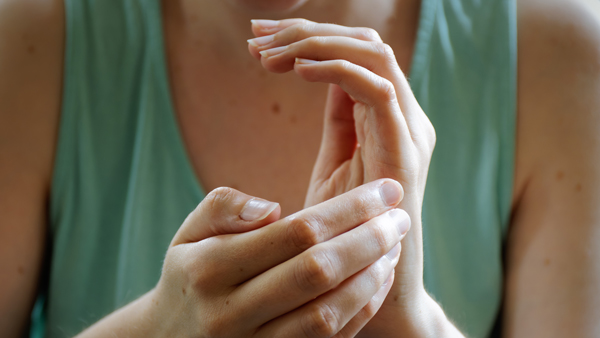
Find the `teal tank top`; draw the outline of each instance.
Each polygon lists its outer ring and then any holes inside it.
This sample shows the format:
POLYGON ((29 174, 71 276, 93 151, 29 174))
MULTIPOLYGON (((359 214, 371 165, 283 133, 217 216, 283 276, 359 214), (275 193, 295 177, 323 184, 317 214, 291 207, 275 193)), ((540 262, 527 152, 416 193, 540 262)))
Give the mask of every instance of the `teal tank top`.
MULTIPOLYGON (((169 242, 188 213, 201 201, 205 194, 196 178, 185 150, 174 113, 167 72, 159 0, 66 0, 66 47, 61 121, 50 199, 48 273, 32 315, 31 337, 70 337, 153 288, 160 277, 162 263, 169 242)), ((441 305, 450 319, 469 337, 489 337, 498 317, 502 296, 502 247, 509 220, 514 161, 516 74, 516 13, 514 0, 423 0, 410 78, 415 95, 437 130, 437 145, 432 158, 423 208, 425 275, 426 288, 441 305)))

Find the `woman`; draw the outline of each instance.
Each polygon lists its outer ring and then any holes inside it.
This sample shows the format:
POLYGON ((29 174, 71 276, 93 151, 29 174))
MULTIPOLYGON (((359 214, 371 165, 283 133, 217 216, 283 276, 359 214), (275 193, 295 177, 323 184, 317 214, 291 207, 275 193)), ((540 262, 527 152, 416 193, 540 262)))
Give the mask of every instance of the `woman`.
POLYGON ((23 333, 39 286, 41 295, 34 309, 34 335, 41 326, 49 337, 74 335, 89 326, 80 336, 300 336, 433 337, 490 335, 503 302, 501 326, 503 336, 597 336, 599 329, 594 319, 600 304, 595 282, 599 278, 595 202, 599 196, 598 121, 592 113, 598 110, 600 40, 596 2, 519 1, 519 56, 517 124, 514 116, 516 20, 514 3, 506 1, 359 1, 297 0, 163 1, 74 1, 4 0, 0 9, 0 85, 2 258, 0 330, 5 337, 23 333), (506 278, 502 277, 502 244, 506 236, 506 278), (254 21, 250 43, 249 20, 266 16, 277 21, 254 21), (186 218, 204 194, 196 178, 210 195, 186 218), (429 119, 437 131, 437 149, 429 167, 435 137, 429 119), (410 75, 413 94, 401 70, 410 75), (281 19, 298 16, 312 21, 281 19))

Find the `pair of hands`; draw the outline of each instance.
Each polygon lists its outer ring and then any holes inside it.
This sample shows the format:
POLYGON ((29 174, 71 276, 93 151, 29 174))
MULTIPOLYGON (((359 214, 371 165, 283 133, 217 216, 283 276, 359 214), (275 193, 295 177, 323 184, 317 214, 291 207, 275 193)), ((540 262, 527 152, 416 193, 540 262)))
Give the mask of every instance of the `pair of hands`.
POLYGON ((422 283, 423 266, 420 215, 428 167, 435 140, 433 127, 417 103, 390 47, 382 42, 375 30, 314 23, 299 18, 280 21, 255 20, 252 27, 257 38, 249 40, 249 51, 271 72, 293 71, 308 81, 330 83, 322 144, 313 172, 304 210, 280 220, 279 205, 226 188, 214 190, 186 220, 171 243, 154 297, 160 305, 154 310, 172 326, 168 331, 197 336, 272 337, 276 336, 349 337, 364 333, 375 335, 386 332, 386 326, 409 322, 417 316, 424 291, 422 283), (400 256, 400 242, 405 236, 402 252, 400 256))

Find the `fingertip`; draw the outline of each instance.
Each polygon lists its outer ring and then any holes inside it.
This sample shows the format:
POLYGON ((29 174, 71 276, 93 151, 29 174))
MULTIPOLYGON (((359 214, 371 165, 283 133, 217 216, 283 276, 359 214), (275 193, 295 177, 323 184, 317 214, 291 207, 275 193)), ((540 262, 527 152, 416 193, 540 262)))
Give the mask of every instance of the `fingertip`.
POLYGON ((395 180, 391 179, 382 179, 378 181, 379 185, 379 191, 383 201, 385 205, 392 207, 397 206, 402 200, 404 196, 404 192, 403 188, 401 184, 395 180))
POLYGON ((255 47, 252 43, 248 42, 248 50, 251 55, 256 59, 259 61, 261 60, 261 56, 256 46, 255 47))
POLYGON ((307 59, 301 58, 295 58, 295 64, 298 65, 314 65, 319 63, 319 61, 307 59))
POLYGON ((268 217, 273 211, 279 207, 280 204, 257 198, 251 198, 246 202, 241 211, 239 217, 243 220, 249 222, 256 222, 261 221, 268 217))
POLYGON ((296 58, 294 64, 294 68, 295 72, 305 80, 311 82, 317 82, 322 76, 322 72, 318 71, 319 68, 313 67, 321 63, 319 61, 309 60, 308 59, 296 58))
POLYGON ((380 288, 370 300, 374 302, 377 309, 382 305, 392 287, 394 281, 395 275, 395 268, 393 268, 390 273, 390 274, 383 283, 380 288))
POLYGON ((253 19, 251 22, 251 28, 254 35, 258 37, 272 34, 282 29, 280 21, 272 20, 257 19, 253 19))
POLYGON ((265 224, 269 224, 276 221, 280 219, 281 215, 281 207, 279 203, 277 203, 275 208, 262 220, 265 224))

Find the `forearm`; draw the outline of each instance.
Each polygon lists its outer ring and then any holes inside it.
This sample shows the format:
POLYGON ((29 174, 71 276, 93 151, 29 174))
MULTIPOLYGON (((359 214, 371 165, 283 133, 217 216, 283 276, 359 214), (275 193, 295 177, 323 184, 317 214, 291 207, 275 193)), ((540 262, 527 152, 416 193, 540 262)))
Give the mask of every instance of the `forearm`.
POLYGON ((141 337, 145 338, 160 337, 162 332, 160 320, 153 309, 157 306, 154 294, 154 289, 136 300, 118 310, 115 311, 79 334, 76 338, 113 337, 128 337, 132 338, 141 337))
POLYGON ((395 311, 389 311, 385 317, 377 315, 373 320, 379 321, 373 325, 369 325, 363 329, 357 337, 368 337, 372 338, 376 337, 387 338, 397 337, 408 338, 463 338, 465 337, 448 319, 439 305, 424 289, 414 302, 413 310, 396 308, 395 311))

